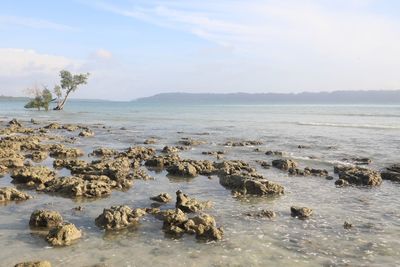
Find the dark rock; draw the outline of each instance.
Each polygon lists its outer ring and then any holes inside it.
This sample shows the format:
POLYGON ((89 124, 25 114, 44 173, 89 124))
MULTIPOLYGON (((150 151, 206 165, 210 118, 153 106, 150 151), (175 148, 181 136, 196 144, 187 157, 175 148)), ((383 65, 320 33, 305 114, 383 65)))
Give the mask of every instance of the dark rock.
POLYGON ((49 181, 54 179, 55 177, 55 172, 46 167, 42 166, 27 166, 29 167, 24 167, 20 169, 14 170, 11 175, 12 178, 15 182, 20 183, 29 183, 31 182, 37 184, 42 184, 49 181))
POLYGON ((345 221, 343 225, 344 229, 350 229, 354 226, 352 224, 346 221, 345 221))
POLYGON ((274 211, 268 210, 263 209, 263 210, 255 212, 251 212, 244 214, 247 216, 252 217, 256 217, 272 219, 272 218, 276 217, 276 213, 274 211))
POLYGON ((400 164, 395 164, 387 168, 385 169, 387 170, 382 171, 381 174, 382 179, 387 180, 395 181, 396 182, 400 182, 400 164))
POLYGON ((351 167, 347 166, 343 167, 337 166, 335 168, 335 172, 339 174, 339 179, 346 181, 350 184, 359 185, 376 186, 381 184, 382 183, 382 179, 380 173, 376 171, 368 169, 366 169, 358 167, 351 167))
POLYGON ((12 201, 20 201, 29 199, 33 198, 31 196, 18 190, 14 188, 8 187, 0 187, 0 204, 1 202, 12 201))
POLYGON ((59 212, 55 211, 45 210, 36 210, 31 214, 30 218, 29 225, 33 227, 39 227, 50 228, 62 225, 63 221, 63 219, 59 212))
POLYGON ((298 164, 294 161, 290 159, 277 159, 272 161, 272 166, 279 169, 284 170, 294 169, 297 168, 298 164))
POLYGON ((313 210, 309 208, 305 207, 301 207, 293 206, 291 208, 291 216, 296 217, 300 219, 305 219, 309 217, 313 214, 313 210))
POLYGON ((162 193, 156 196, 154 196, 150 198, 151 200, 163 203, 167 203, 171 201, 172 199, 172 197, 167 193, 162 193))

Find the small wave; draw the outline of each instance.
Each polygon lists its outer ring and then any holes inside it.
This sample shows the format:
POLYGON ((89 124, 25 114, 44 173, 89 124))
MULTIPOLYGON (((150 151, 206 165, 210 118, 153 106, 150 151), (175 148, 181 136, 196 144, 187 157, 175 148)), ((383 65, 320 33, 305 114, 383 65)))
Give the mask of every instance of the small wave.
POLYGON ((351 128, 357 128, 376 129, 400 129, 400 124, 399 126, 389 125, 383 125, 363 124, 347 124, 329 123, 309 122, 310 123, 302 122, 298 122, 295 124, 306 126, 313 126, 332 127, 351 128))
POLYGON ((340 165, 353 166, 354 164, 341 160, 339 160, 331 159, 333 160, 320 158, 315 158, 304 156, 296 156, 291 153, 290 154, 290 158, 298 160, 308 161, 312 162, 316 162, 321 163, 333 165, 340 165))

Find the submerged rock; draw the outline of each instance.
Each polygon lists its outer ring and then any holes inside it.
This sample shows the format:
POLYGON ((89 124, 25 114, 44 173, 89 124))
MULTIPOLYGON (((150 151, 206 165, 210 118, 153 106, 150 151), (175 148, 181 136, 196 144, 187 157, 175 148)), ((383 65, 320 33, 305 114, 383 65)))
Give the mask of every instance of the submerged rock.
POLYGON ((240 147, 247 146, 251 146, 262 145, 263 143, 263 142, 255 140, 249 140, 247 141, 229 141, 223 144, 225 146, 234 146, 232 147, 238 146, 242 146, 240 147))
POLYGON ((106 157, 112 157, 116 155, 117 155, 118 152, 116 150, 107 148, 100 148, 93 150, 93 152, 89 154, 89 156, 106 157))
POLYGON ((29 225, 33 227, 39 227, 50 228, 62 225, 63 221, 63 219, 59 212, 55 211, 45 210, 36 210, 31 214, 30 218, 29 225))
POLYGON ((400 182, 400 164, 395 164, 387 168, 385 169, 387 170, 382 171, 381 174, 382 179, 387 180, 395 181, 396 182, 400 182))
POLYGON ((183 139, 178 142, 178 143, 185 146, 197 146, 202 144, 206 144, 207 142, 200 140, 196 140, 189 138, 181 138, 183 139))
POLYGON ((75 241, 81 238, 82 236, 82 232, 78 229, 77 229, 75 225, 70 223, 65 223, 65 224, 57 226, 57 227, 51 229, 46 237, 46 239, 51 245, 56 246, 66 246, 70 245, 75 241))
POLYGON ((20 201, 29 199, 33 198, 31 196, 14 188, 10 187, 0 187, 0 202, 11 201, 20 201))
POLYGON ((20 183, 29 183, 42 184, 49 181, 54 179, 55 177, 55 172, 48 168, 43 166, 28 166, 20 169, 14 170, 11 175, 12 178, 15 182, 20 183))
POLYGON ((192 212, 196 212, 212 206, 210 201, 199 201, 193 198, 191 198, 187 195, 182 192, 183 191, 178 190, 176 193, 177 198, 176 203, 176 208, 188 213, 192 212))
POLYGON ((291 209, 291 216, 296 217, 300 219, 305 219, 309 217, 313 214, 313 210, 309 208, 305 207, 292 206, 290 209, 291 209))
POLYGON ((343 225, 344 229, 350 229, 354 226, 352 224, 346 221, 345 221, 343 225))
POLYGON ((144 142, 144 144, 155 144, 159 141, 157 139, 153 138, 148 138, 150 139, 146 139, 144 142))
POLYGON ((276 217, 276 213, 274 211, 268 210, 262 209, 264 210, 262 210, 255 212, 250 212, 245 214, 246 216, 253 217, 266 218, 271 219, 275 217, 276 217))
POLYGON ((283 156, 284 154, 284 152, 280 151, 276 151, 268 150, 270 151, 266 151, 265 154, 271 156, 271 155, 274 156, 283 156))
POLYGON ((298 164, 294 161, 290 159, 277 159, 272 161, 272 166, 279 169, 288 171, 289 169, 293 169, 297 168, 298 164))
POLYGON ((31 159, 36 162, 40 162, 44 160, 48 157, 48 153, 44 151, 36 151, 32 152, 33 153, 27 155, 26 157, 31 159))
POLYGON ((98 216, 95 220, 96 225, 101 228, 109 230, 116 230, 126 228, 133 225, 137 223, 140 218, 134 214, 132 209, 125 205, 122 206, 113 206, 108 209, 104 209, 102 214, 98 216))
POLYGON ((151 200, 163 203, 167 203, 171 201, 172 199, 172 197, 167 193, 162 193, 156 196, 154 196, 150 198, 151 200))
POLYGON ((14 267, 50 267, 52 266, 50 262, 48 261, 32 261, 28 262, 24 262, 16 264, 14 267))

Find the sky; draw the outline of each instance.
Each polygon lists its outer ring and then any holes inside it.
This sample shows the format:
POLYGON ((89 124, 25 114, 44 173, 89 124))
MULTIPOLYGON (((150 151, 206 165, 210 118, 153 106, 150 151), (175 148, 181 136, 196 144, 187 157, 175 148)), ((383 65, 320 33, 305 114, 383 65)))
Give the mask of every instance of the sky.
POLYGON ((52 88, 59 82, 59 70, 66 69, 74 73, 91 72, 88 83, 76 91, 73 97, 118 100, 128 100, 165 92, 210 92, 214 93, 247 92, 252 93, 269 92, 292 93, 307 91, 362 90, 400 90, 400 1, 394 0, 197 0, 67 0, 1 0, 0 5, 0 95, 25 96, 28 89, 37 86, 52 88))

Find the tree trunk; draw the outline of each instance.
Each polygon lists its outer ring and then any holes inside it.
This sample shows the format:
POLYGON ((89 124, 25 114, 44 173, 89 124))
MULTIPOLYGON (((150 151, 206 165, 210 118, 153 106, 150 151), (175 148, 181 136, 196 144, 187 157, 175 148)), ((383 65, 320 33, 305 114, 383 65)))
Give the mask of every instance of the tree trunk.
POLYGON ((70 92, 68 92, 65 96, 65 97, 62 102, 57 104, 57 106, 53 109, 56 110, 63 110, 64 106, 66 102, 70 92))

